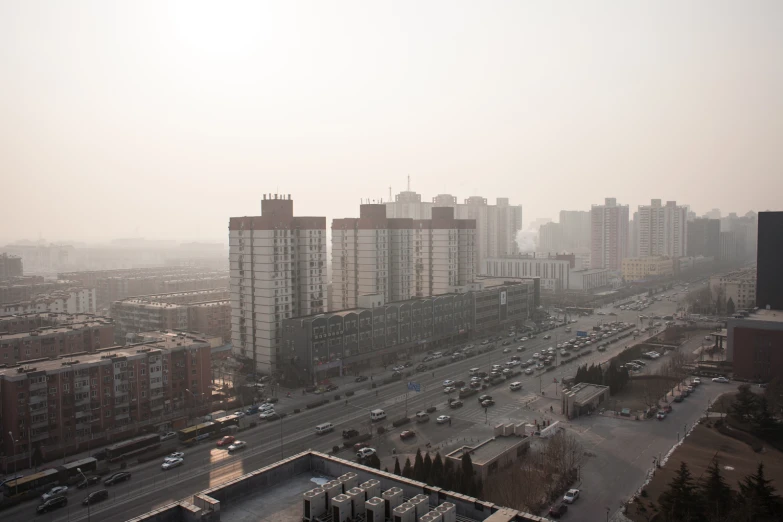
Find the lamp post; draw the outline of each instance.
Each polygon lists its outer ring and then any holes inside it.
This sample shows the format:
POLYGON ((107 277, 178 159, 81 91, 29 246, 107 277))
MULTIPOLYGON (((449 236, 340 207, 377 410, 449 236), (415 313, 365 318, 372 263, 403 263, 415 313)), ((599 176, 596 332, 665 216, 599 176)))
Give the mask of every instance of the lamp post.
MULTIPOLYGON (((87 478, 82 471, 81 468, 77 468, 77 470, 82 476, 85 482, 87 481, 87 478)), ((90 502, 88 499, 87 503, 88 511, 88 522, 90 522, 90 502)), ((89 494, 87 498, 89 499, 89 494)))

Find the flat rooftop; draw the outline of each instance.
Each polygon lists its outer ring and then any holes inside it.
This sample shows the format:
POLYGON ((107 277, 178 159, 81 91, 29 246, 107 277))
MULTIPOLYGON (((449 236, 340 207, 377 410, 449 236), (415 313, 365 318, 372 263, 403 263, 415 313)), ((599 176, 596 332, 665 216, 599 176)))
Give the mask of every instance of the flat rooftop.
POLYGON ((4 334, 0 333, 0 340, 6 341, 8 340, 28 338, 32 336, 44 337, 50 335, 68 333, 85 329, 96 328, 107 326, 113 326, 113 322, 101 321, 92 321, 60 326, 44 327, 37 328, 31 332, 24 332, 12 334, 4 334))
POLYGON ((335 478, 311 473, 304 473, 269 488, 247 496, 243 502, 232 504, 225 508, 221 508, 220 517, 220 522, 302 522, 302 502, 303 494, 335 478))
POLYGON ((587 402, 591 400, 598 395, 609 388, 606 386, 598 385, 587 383, 580 383, 571 388, 570 393, 573 394, 575 403, 579 404, 587 402))
POLYGON ((738 322, 745 321, 756 321, 779 322, 783 322, 783 310, 772 310, 760 309, 755 312, 750 314, 746 318, 742 319, 737 319, 738 322))
POLYGON ((480 465, 484 465, 490 462, 497 457, 525 440, 528 437, 516 436, 498 436, 487 440, 475 446, 464 446, 446 455, 452 458, 461 459, 466 453, 470 453, 471 461, 475 464, 480 465))

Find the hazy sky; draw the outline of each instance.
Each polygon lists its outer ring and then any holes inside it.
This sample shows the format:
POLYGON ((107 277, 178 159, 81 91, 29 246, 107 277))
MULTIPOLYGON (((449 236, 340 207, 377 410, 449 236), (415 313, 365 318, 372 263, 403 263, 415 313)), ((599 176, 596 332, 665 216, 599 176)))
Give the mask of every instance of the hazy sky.
POLYGON ((458 196, 509 197, 523 206, 525 224, 537 217, 555 217, 560 209, 586 209, 610 195, 633 208, 655 198, 689 204, 699 214, 717 206, 725 212, 783 208, 783 1, 554 1, 272 2, 56 1, 0 0, 0 238, 95 239, 140 235, 149 238, 204 238, 225 240, 229 216, 258 215, 263 192, 292 193, 299 215, 357 216, 360 197, 388 199, 389 185, 397 194, 411 175, 413 189, 429 199, 441 192, 458 196))

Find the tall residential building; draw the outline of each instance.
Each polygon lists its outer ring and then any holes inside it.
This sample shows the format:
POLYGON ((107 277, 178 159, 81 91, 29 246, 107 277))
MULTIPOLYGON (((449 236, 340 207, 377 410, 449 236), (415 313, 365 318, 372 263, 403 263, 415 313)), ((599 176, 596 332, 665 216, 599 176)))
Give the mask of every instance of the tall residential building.
POLYGON ((756 306, 763 308, 769 307, 774 310, 783 310, 783 212, 759 212, 758 217, 757 285, 756 297, 757 301, 756 306))
POLYGON ((627 257, 628 241, 629 211, 628 205, 617 205, 616 198, 605 198, 605 205, 593 205, 591 209, 591 269, 606 268, 619 272, 622 268, 622 260, 627 257))
POLYGON ((715 219, 720 220, 721 216, 721 212, 720 209, 715 208, 705 213, 703 217, 710 219, 715 219))
POLYGON ((639 228, 638 230, 639 219, 638 212, 634 212, 632 218, 629 223, 629 236, 628 257, 638 257, 638 252, 639 228))
POLYGON ((687 223, 687 255, 693 257, 700 256, 718 258, 720 253, 720 220, 716 219, 701 218, 697 218, 687 223))
POLYGON ((559 216, 560 223, 562 231, 563 248, 570 251, 590 248, 591 228, 591 213, 588 211, 571 211, 561 210, 559 216))
POLYGON ((270 373, 279 370, 284 361, 280 359, 280 330, 283 319, 325 312, 326 298, 326 217, 294 217, 293 212, 293 200, 288 196, 268 194, 263 197, 261 216, 231 218, 229 224, 230 256, 230 280, 232 335, 233 352, 238 356, 252 359, 258 372, 270 373))
POLYGON ((678 206, 675 201, 669 201, 663 206, 660 199, 653 199, 650 205, 640 205, 638 212, 639 219, 638 224, 638 257, 651 257, 662 256, 674 258, 684 257, 687 253, 687 206, 678 206))
POLYGON ((5 252, 0 255, 0 281, 4 281, 23 276, 23 265, 21 257, 6 254, 5 252))
POLYGON ((360 296, 371 295, 383 296, 384 301, 396 301, 448 292, 455 287, 464 285, 474 280, 475 224, 473 220, 454 219, 454 209, 450 207, 438 207, 431 209, 432 219, 390 218, 386 217, 387 207, 382 204, 365 204, 360 206, 360 217, 332 220, 332 259, 333 307, 338 310, 360 306, 360 296))
POLYGON ((476 255, 474 259, 474 272, 479 273, 484 258, 515 254, 519 251, 516 242, 517 233, 522 229, 522 205, 510 205, 508 198, 497 198, 495 205, 490 205, 485 197, 473 196, 465 199, 463 203, 458 203, 456 197, 449 194, 440 194, 433 198, 431 203, 421 202, 421 195, 408 191, 397 195, 394 202, 387 203, 387 218, 431 219, 433 208, 442 207, 453 207, 455 219, 474 219, 476 223, 476 255))
POLYGON ((566 249, 565 245, 563 229, 561 223, 556 223, 553 222, 542 225, 539 229, 539 238, 538 251, 557 252, 566 249))

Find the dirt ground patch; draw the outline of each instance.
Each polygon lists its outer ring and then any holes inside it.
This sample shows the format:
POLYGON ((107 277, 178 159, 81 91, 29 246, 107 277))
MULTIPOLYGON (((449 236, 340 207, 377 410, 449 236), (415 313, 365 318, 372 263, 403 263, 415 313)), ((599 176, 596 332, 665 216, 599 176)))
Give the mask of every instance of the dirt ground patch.
POLYGON ((755 473, 758 463, 763 459, 765 466, 765 475, 773 481, 773 485, 779 492, 783 486, 783 453, 765 445, 763 453, 756 453, 745 443, 719 433, 713 428, 709 428, 704 425, 698 425, 682 444, 669 458, 665 466, 657 470, 654 477, 646 488, 647 497, 639 497, 640 504, 636 501, 630 505, 626 516, 636 522, 647 522, 650 518, 650 514, 658 508, 657 500, 662 492, 666 490, 682 461, 686 462, 696 482, 701 477, 713 458, 717 458, 723 475, 729 486, 738 491, 738 484, 745 476, 755 473), (646 511, 639 511, 642 504, 646 511))
POLYGON ((638 376, 630 379, 624 389, 610 398, 608 402, 607 408, 615 411, 619 411, 624 408, 629 408, 634 413, 643 411, 651 404, 655 404, 655 397, 662 397, 666 390, 670 390, 675 387, 677 381, 670 378, 658 376, 638 376))

